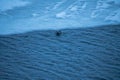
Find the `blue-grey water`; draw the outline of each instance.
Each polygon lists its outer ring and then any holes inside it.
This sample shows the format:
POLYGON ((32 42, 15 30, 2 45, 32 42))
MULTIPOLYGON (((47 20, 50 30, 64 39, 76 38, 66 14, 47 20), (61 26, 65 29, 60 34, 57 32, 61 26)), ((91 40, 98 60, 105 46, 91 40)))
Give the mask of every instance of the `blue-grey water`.
POLYGON ((108 25, 110 26, 95 27, 91 28, 87 28, 71 29, 61 30, 62 32, 61 36, 56 36, 56 30, 36 31, 26 33, 9 35, 1 35, 0 38, 0 80, 120 80, 120 25, 108 25))

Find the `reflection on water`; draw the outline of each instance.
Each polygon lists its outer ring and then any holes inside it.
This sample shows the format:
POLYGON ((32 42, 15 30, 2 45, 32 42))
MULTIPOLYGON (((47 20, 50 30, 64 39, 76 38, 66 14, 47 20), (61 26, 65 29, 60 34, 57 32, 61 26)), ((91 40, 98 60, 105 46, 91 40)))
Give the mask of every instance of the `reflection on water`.
POLYGON ((93 28, 81 29, 62 30, 62 34, 61 36, 57 36, 55 35, 55 31, 36 31, 28 33, 21 34, 15 35, 1 36, 0 39, 0 80, 119 80, 120 78, 120 30, 120 26, 118 25, 111 26, 113 25, 110 26, 98 27, 93 28))

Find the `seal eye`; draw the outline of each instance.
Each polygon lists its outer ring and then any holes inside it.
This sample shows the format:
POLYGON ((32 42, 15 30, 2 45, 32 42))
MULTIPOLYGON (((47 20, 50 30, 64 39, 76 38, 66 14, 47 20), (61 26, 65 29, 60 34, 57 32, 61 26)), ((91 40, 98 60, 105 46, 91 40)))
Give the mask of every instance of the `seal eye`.
POLYGON ((62 34, 61 31, 56 31, 56 36, 60 36, 62 34))

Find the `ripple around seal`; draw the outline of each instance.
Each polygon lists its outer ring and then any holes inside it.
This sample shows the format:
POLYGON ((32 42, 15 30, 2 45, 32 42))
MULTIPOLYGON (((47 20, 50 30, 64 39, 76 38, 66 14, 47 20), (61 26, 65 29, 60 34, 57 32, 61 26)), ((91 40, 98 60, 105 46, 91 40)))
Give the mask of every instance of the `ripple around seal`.
POLYGON ((42 31, 36 31, 20 34, 8 35, 0 36, 0 79, 3 80, 119 80, 120 78, 120 30, 120 26, 118 25, 107 25, 109 26, 91 28, 77 29, 70 29, 62 30, 62 35, 59 37, 55 36, 55 32, 54 30, 42 31))

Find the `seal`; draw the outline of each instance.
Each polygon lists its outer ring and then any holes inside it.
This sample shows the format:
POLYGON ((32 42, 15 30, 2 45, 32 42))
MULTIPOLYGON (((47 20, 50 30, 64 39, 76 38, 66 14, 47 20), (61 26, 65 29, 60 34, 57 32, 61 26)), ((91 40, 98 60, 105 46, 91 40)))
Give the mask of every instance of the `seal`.
POLYGON ((56 36, 61 36, 62 32, 60 31, 56 31, 56 36))

